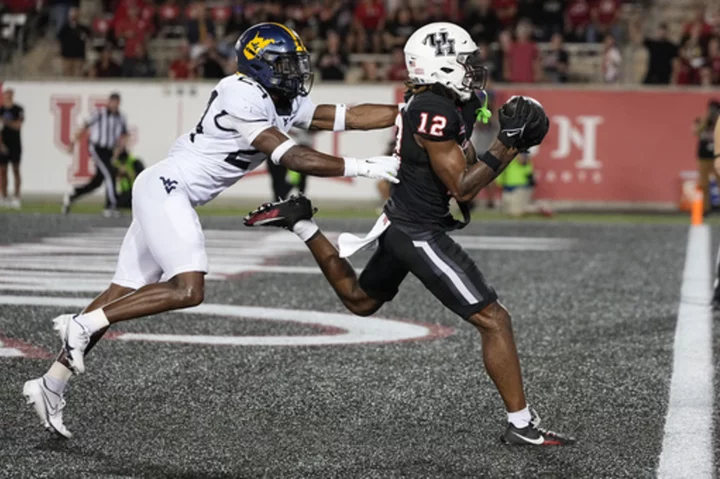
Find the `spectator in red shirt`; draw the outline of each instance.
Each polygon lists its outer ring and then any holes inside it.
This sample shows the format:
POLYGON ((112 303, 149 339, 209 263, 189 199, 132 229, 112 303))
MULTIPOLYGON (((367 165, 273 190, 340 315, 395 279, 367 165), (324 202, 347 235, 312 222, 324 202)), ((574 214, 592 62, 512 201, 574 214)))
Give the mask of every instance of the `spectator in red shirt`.
POLYGON ((115 37, 124 41, 124 54, 125 58, 132 58, 136 57, 139 45, 144 45, 151 33, 152 27, 148 22, 140 18, 138 8, 134 6, 127 7, 127 18, 116 22, 115 29, 115 37))
POLYGON ((387 80, 394 82, 405 82, 408 78, 408 74, 405 62, 403 51, 401 47, 396 47, 392 52, 392 61, 387 73, 387 80))
POLYGON ((177 3, 177 0, 166 0, 162 5, 158 7, 157 14, 157 18, 160 29, 168 31, 171 27, 179 25, 181 12, 180 7, 177 3))
POLYGON ((385 9, 383 0, 362 0, 355 9, 354 16, 354 25, 358 39, 365 38, 366 47, 368 42, 374 52, 380 52, 382 39, 380 30, 384 30, 385 16, 385 9))
POLYGON ((712 37, 708 43, 708 54, 706 63, 710 70, 712 84, 716 85, 720 84, 720 38, 716 37, 712 37))
POLYGON ((156 72, 155 62, 149 55, 144 43, 138 43, 132 57, 125 57, 122 64, 123 76, 134 78, 150 78, 155 76, 156 72))
POLYGON ((590 6, 587 0, 572 0, 566 12, 566 18, 565 25, 568 41, 583 42, 588 41, 588 28, 591 22, 591 11, 590 6))
POLYGON ((168 70, 168 78, 175 80, 182 80, 189 79, 194 77, 194 66, 191 62, 189 44, 183 43, 179 48, 179 55, 171 63, 168 70))
POLYGON ((377 30, 385 20, 385 9, 383 0, 361 0, 355 9, 354 16, 363 28, 369 32, 373 32, 377 30))
POLYGON ((700 70, 705 64, 706 57, 702 42, 702 29, 700 24, 694 24, 689 35, 681 45, 679 51, 679 56, 683 59, 680 70, 681 75, 685 74, 689 75, 689 84, 700 84, 700 70))
POLYGON ((510 27, 514 24, 518 9, 518 4, 517 0, 493 0, 493 6, 502 26, 505 27, 510 27))
POLYGON ((617 19, 620 7, 620 0, 596 0, 591 8, 591 13, 592 23, 590 31, 591 38, 589 38, 589 42, 596 42, 598 38, 602 38, 611 33, 615 38, 620 33, 617 19))
POLYGON ((120 0, 117 4, 113 17, 116 22, 123 22, 127 20, 130 16, 129 9, 134 9, 138 12, 138 16, 140 16, 139 13, 145 6, 145 2, 142 0, 120 0))
POLYGON ((701 7, 696 9, 694 19, 683 27, 683 34, 681 43, 684 43, 687 39, 693 35, 693 31, 698 31, 702 42, 705 43, 712 34, 713 30, 712 26, 707 23, 705 19, 705 9, 701 7))
POLYGON ((693 70, 690 66, 689 62, 684 58, 680 56, 673 58, 673 70, 671 80, 672 85, 690 85, 695 84, 693 70))
POLYGON ((536 44, 531 38, 532 30, 532 25, 522 20, 518 25, 517 30, 517 41, 513 43, 510 47, 508 62, 508 71, 509 75, 508 80, 513 83, 533 83, 539 80, 539 51, 536 44))

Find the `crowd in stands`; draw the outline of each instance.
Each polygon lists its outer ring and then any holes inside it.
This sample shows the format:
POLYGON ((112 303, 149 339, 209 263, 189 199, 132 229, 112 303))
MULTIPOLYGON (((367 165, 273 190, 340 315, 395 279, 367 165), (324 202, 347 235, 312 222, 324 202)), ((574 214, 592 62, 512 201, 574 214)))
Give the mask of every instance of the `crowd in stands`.
POLYGON ((277 21, 294 28, 311 48, 317 77, 326 81, 403 81, 406 76, 401 47, 415 29, 429 22, 446 20, 456 22, 468 30, 481 48, 493 81, 520 83, 546 82, 559 83, 574 81, 570 67, 572 60, 565 43, 595 45, 602 67, 597 81, 658 84, 703 85, 720 84, 720 19, 717 13, 705 8, 698 8, 696 18, 686 26, 680 44, 670 40, 667 25, 661 25, 656 36, 647 39, 641 19, 626 18, 621 22, 623 0, 327 0, 261 1, 102 0, 103 11, 95 17, 91 25, 81 25, 73 0, 50 0, 54 30, 60 43, 64 74, 69 76, 116 77, 145 77, 166 76, 179 80, 191 78, 219 78, 234 70, 233 44, 243 30, 260 21, 277 21), (185 39, 167 68, 158 69, 148 45, 155 38, 185 39), (362 56, 361 68, 351 69, 352 54, 373 54, 362 56), (98 52, 92 65, 86 65, 86 52, 92 48, 98 52), (379 54, 385 54, 390 61, 376 62, 379 54))

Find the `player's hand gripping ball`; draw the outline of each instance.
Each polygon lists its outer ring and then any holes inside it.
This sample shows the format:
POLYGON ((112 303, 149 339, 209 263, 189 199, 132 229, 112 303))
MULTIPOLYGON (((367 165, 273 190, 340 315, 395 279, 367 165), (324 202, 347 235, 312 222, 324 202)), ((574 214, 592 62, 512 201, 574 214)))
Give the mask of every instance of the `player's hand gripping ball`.
POLYGON ((513 96, 500 108, 498 115, 501 128, 498 138, 504 145, 510 148, 516 148, 522 152, 526 152, 529 148, 540 144, 549 130, 549 120, 541 104, 533 98, 520 96, 513 96))

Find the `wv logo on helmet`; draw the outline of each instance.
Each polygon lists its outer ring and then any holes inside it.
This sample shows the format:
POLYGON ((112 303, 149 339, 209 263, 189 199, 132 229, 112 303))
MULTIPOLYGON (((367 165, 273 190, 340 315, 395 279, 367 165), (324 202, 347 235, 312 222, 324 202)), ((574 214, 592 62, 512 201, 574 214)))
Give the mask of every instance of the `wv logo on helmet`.
POLYGON ((440 31, 442 32, 430 33, 424 38, 422 44, 434 47, 436 56, 441 56, 456 55, 455 44, 455 39, 449 38, 447 31, 440 31))
POLYGON ((243 52, 247 60, 251 60, 257 56, 258 52, 264 49, 269 45, 275 43, 275 39, 270 38, 268 39, 261 37, 259 31, 252 40, 248 44, 244 49, 243 52))

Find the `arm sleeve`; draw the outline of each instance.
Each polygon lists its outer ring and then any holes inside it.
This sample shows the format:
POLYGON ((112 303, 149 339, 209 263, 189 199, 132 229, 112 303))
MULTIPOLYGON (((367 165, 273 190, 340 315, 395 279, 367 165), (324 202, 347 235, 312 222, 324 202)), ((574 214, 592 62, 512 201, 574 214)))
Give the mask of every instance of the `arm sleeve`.
POLYGON ((462 126, 462 121, 458 112, 455 106, 451 100, 433 94, 420 97, 415 97, 406 108, 406 114, 413 133, 432 141, 446 141, 456 139, 460 133, 462 126))
POLYGON ((18 120, 24 121, 24 108, 20 107, 18 107, 18 120))
POLYGON ((310 128, 313 119, 316 106, 309 97, 300 97, 298 101, 298 109, 293 124, 293 126, 306 130, 310 128))

